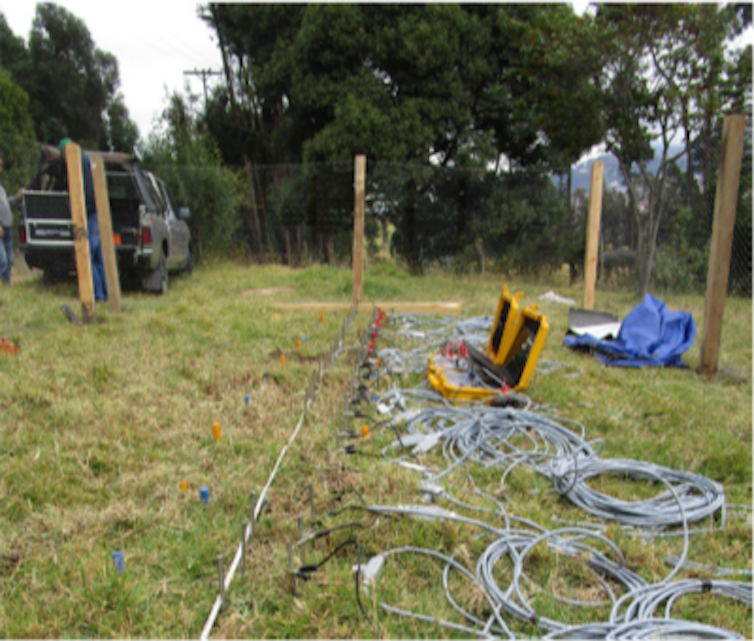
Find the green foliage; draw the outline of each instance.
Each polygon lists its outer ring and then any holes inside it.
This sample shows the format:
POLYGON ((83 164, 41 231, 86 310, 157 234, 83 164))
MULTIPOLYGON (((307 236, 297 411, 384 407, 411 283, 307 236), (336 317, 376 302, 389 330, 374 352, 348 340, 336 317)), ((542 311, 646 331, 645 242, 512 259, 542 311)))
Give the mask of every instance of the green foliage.
POLYGON ((309 180, 305 172, 293 170, 293 175, 273 184, 269 196, 269 203, 275 215, 285 227, 291 227, 305 222, 307 218, 310 195, 309 190, 309 180))
POLYGON ((24 48, 23 41, 13 36, 3 17, 0 21, 0 52, 8 57, 0 56, 18 84, 25 90, 29 97, 29 112, 33 120, 38 140, 54 145, 64 136, 73 138, 89 149, 115 149, 131 153, 137 136, 136 126, 129 118, 122 96, 116 92, 120 82, 117 61, 113 55, 97 48, 85 23, 61 6, 51 3, 41 3, 37 5, 28 43, 28 49, 24 48))
POLYGON ((671 244, 662 246, 658 251, 652 276, 653 289, 663 291, 690 292, 704 293, 706 286, 708 265, 709 261, 709 245, 704 249, 686 246, 675 246, 671 244))
POLYGON ((28 185, 36 172, 36 166, 39 156, 39 150, 34 140, 34 129, 33 122, 28 113, 28 97, 25 91, 14 82, 9 72, 0 66, 0 127, 0 149, 4 152, 5 164, 2 181, 7 193, 11 195, 20 187, 28 185))
MULTIPOLYGON (((708 204, 713 199, 715 164, 713 160, 718 154, 719 126, 721 118, 728 109, 738 103, 751 85, 751 76, 741 84, 741 77, 726 69, 726 50, 741 27, 741 19, 734 6, 704 5, 604 5, 598 10, 597 21, 606 51, 605 66, 599 75, 605 121, 608 127, 607 147, 618 159, 625 184, 629 191, 629 207, 636 226, 636 248, 639 253, 639 289, 646 292, 651 281, 658 239, 662 225, 678 208, 678 198, 684 195, 696 217, 710 219, 708 204), (650 171, 647 164, 654 156, 651 144, 659 145, 657 168, 650 171), (676 162, 683 156, 688 170, 682 176, 676 162), (671 150, 671 141, 683 140, 681 153, 671 150)), ((738 68, 746 68, 742 58, 738 68)))
POLYGON ((230 246, 233 232, 240 223, 238 209, 241 204, 241 187, 237 176, 222 165, 216 144, 205 129, 197 125, 180 97, 173 95, 170 106, 163 115, 165 130, 151 135, 143 149, 144 163, 167 182, 176 206, 188 206, 191 211, 190 225, 195 254, 200 259, 226 254, 230 246))

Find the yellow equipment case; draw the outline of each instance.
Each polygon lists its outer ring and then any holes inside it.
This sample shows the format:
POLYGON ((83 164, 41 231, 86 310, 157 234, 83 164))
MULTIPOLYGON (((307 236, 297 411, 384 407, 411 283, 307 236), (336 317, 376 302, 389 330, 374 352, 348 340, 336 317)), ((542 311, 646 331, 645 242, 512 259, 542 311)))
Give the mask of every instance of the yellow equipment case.
POLYGON ((430 384, 448 399, 462 401, 484 400, 502 393, 525 390, 529 384, 549 331, 549 324, 546 317, 533 305, 520 309, 519 302, 522 292, 512 296, 505 285, 493 321, 486 352, 462 341, 445 347, 440 353, 429 356, 427 375, 430 384))

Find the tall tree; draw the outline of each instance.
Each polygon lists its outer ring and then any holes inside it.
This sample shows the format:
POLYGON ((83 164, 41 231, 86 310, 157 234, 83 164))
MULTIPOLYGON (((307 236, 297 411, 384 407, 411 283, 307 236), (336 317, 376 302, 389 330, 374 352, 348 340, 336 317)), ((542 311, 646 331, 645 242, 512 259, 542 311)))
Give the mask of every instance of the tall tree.
POLYGON ((37 6, 28 43, 29 60, 27 73, 15 79, 27 92, 30 98, 30 110, 35 123, 37 139, 54 145, 64 136, 69 136, 87 147, 109 146, 114 142, 129 146, 122 151, 131 151, 135 140, 136 125, 129 119, 125 105, 117 92, 120 80, 117 61, 113 55, 97 48, 85 23, 62 7, 51 3, 41 3, 37 6))
POLYGON ((675 164, 695 147, 703 144, 713 126, 711 122, 726 106, 721 102, 724 66, 720 64, 726 43, 735 33, 739 23, 735 11, 713 5, 601 5, 596 20, 609 58, 600 77, 604 94, 604 115, 608 128, 606 142, 608 150, 617 157, 629 197, 629 207, 635 222, 639 260, 639 291, 648 292, 657 250, 658 234, 677 186, 675 164), (654 148, 658 149, 657 170, 650 172, 649 163, 655 157, 654 148), (698 61, 702 52, 706 52, 708 64, 698 61), (679 151, 674 145, 679 140, 683 141, 679 151))
POLYGON ((15 78, 20 78, 28 72, 28 66, 29 58, 25 43, 21 37, 15 35, 7 23, 5 16, 0 10, 0 64, 15 78))
POLYGON ((14 191, 18 186, 28 185, 35 172, 39 154, 34 137, 34 124, 28 112, 29 98, 25 91, 14 82, 10 73, 0 65, 0 136, 0 146, 5 156, 5 173, 2 181, 8 192, 14 191))

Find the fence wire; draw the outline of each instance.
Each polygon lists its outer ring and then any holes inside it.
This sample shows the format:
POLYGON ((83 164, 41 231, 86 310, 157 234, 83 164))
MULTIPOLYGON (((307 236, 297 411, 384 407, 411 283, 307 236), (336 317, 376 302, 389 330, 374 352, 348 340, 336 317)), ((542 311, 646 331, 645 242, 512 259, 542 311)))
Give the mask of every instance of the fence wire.
MULTIPOLYGON (((562 176, 538 171, 498 172, 472 167, 449 167, 381 162, 368 159, 366 181, 366 248, 369 261, 395 260, 418 274, 435 267, 455 273, 500 273, 507 277, 544 276, 566 271, 572 284, 581 280, 584 261, 585 231, 590 195, 591 162, 577 164, 562 176)), ((339 163, 253 166, 242 167, 161 165, 148 167, 166 180, 177 204, 192 207, 191 225, 198 259, 211 255, 244 255, 254 262, 279 262, 296 267, 319 263, 350 266, 353 243, 354 167, 351 161, 339 163)), ((720 155, 719 136, 717 146, 702 154, 681 154, 673 164, 649 163, 646 176, 634 167, 629 189, 616 159, 608 154, 597 158, 605 163, 598 272, 600 289, 705 293, 720 155)), ((751 119, 748 115, 729 279, 730 294, 752 296, 751 119)), ((9 193, 30 182, 41 156, 39 144, 0 134, 0 146, 7 156, 3 184, 9 193)))

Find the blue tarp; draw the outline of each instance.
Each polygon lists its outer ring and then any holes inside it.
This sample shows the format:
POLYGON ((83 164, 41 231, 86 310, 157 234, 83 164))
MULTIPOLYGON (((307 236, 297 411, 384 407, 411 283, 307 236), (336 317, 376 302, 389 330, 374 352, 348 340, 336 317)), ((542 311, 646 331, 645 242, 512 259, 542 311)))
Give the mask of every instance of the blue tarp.
POLYGON ((580 336, 565 336, 564 343, 568 348, 592 348, 596 358, 605 365, 628 367, 663 366, 687 367, 680 357, 693 345, 696 334, 696 325, 690 312, 672 312, 667 309, 665 303, 650 294, 646 294, 643 301, 628 314, 622 323, 617 337, 613 340, 601 340, 587 334, 580 336))

